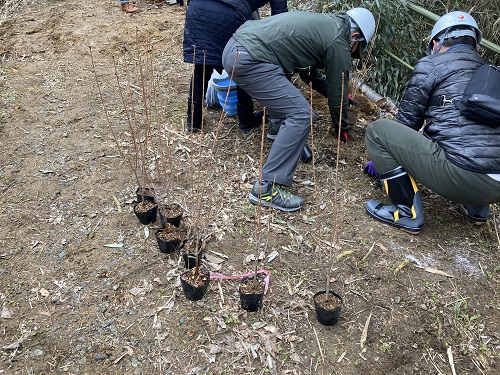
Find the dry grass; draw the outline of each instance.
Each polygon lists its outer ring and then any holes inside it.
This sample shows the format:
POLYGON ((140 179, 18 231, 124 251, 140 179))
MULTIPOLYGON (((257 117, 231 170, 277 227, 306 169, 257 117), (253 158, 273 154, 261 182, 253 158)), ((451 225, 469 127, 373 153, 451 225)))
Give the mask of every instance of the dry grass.
POLYGON ((41 0, 0 0, 0 26, 7 20, 20 12, 24 7, 31 6, 40 1, 41 0))
MULTIPOLYGON (((328 329, 315 322, 312 296, 323 284, 328 255, 316 246, 315 229, 329 239, 334 229, 332 185, 335 176, 335 140, 325 135, 331 120, 323 97, 313 98, 318 119, 315 131, 317 190, 324 206, 317 211, 311 203, 298 213, 264 212, 260 220, 271 227, 268 250, 277 254, 272 261, 266 256, 261 265, 271 272, 271 288, 260 313, 248 314, 240 309, 236 280, 214 280, 204 300, 195 304, 185 299, 177 279, 181 269, 177 256, 160 254, 149 230, 139 224, 130 209, 135 183, 118 156, 98 103, 95 84, 87 70, 90 63, 72 46, 64 50, 65 42, 50 46, 41 60, 6 61, 6 94, 21 93, 17 99, 6 102, 9 110, 16 110, 4 132, 0 172, 10 186, 1 198, 2 250, 0 254, 2 325, 0 367, 11 374, 67 372, 71 373, 144 374, 320 374, 451 373, 497 373, 499 359, 498 331, 500 266, 494 229, 470 228, 451 204, 425 190, 426 228, 418 237, 411 237, 375 222, 361 211, 368 198, 385 199, 360 171, 367 156, 362 136, 367 122, 374 120, 361 95, 356 95, 360 114, 348 145, 342 145, 339 192, 342 242, 331 276, 345 303, 339 325, 328 329), (61 90, 70 93, 72 103, 59 112, 61 90), (51 87, 41 85, 37 74, 41 71, 51 87), (51 48, 57 48, 57 58, 69 65, 58 65, 51 48), (53 174, 34 173, 49 166, 53 174), (437 269, 453 274, 454 278, 435 273, 437 269), (8 213, 15 213, 15 221, 7 221, 8 213), (102 246, 121 242, 122 248, 102 246)), ((189 167, 213 163, 209 174, 204 168, 195 183, 202 193, 203 215, 210 224, 211 237, 204 262, 210 270, 233 276, 253 269, 253 262, 246 259, 255 247, 252 235, 256 222, 255 209, 246 198, 254 179, 258 177, 261 134, 240 135, 235 118, 225 118, 215 153, 210 153, 221 110, 207 110, 207 131, 192 138, 183 133, 190 66, 181 62, 182 12, 176 7, 141 13, 141 29, 157 29, 158 14, 169 14, 167 29, 159 33, 153 58, 160 68, 158 101, 166 106, 161 115, 175 159, 171 195, 187 209, 193 206, 189 167)), ((68 35, 79 12, 94 13, 88 35, 104 53, 96 54, 97 69, 113 119, 129 152, 133 152, 109 56, 125 44, 130 54, 144 45, 124 38, 136 33, 137 18, 122 15, 114 0, 99 9, 97 0, 80 4, 65 0, 68 5, 58 26, 44 29, 37 35, 23 33, 23 23, 12 21, 12 48, 19 50, 36 40, 42 43, 51 35, 68 35), (119 28, 106 26, 110 19, 123 22, 119 28)), ((312 179, 311 165, 299 164, 293 191, 314 202, 312 187, 302 183, 312 179)), ((42 25, 54 13, 55 1, 33 11, 29 16, 42 25)), ((122 58, 121 64, 133 63, 130 58, 122 58)), ((271 143, 265 142, 265 155, 271 143)))

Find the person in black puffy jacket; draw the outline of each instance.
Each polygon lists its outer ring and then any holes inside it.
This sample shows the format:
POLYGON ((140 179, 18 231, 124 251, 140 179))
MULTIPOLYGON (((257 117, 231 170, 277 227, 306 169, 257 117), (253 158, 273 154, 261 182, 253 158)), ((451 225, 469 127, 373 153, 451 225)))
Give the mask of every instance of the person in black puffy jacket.
MULTIPOLYGON (((222 74, 222 53, 227 42, 235 31, 246 21, 252 18, 252 13, 256 11, 262 6, 269 3, 272 15, 287 12, 287 0, 191 0, 188 4, 185 22, 183 48, 184 62, 194 64, 194 73, 190 83, 187 111, 187 131, 197 132, 201 129, 202 122, 203 94, 206 90, 213 69, 222 74)), ((239 125, 241 131, 246 132, 250 131, 254 128, 260 126, 262 118, 253 114, 253 99, 245 92, 239 88, 237 88, 239 125)))
POLYGON ((415 67, 404 94, 394 121, 387 119, 376 120, 367 127, 365 138, 369 155, 393 205, 387 205, 371 199, 366 205, 367 213, 378 220, 415 234, 421 230, 424 220, 421 198, 415 180, 448 200, 461 204, 469 218, 479 224, 487 220, 489 213, 489 204, 500 201, 500 126, 482 124, 460 114, 454 102, 460 99, 473 73, 484 63, 476 48, 481 40, 481 33, 474 18, 466 12, 456 11, 446 14, 438 19, 430 35, 428 47, 429 56, 423 57, 415 67), (422 129, 423 135, 418 131, 422 129))

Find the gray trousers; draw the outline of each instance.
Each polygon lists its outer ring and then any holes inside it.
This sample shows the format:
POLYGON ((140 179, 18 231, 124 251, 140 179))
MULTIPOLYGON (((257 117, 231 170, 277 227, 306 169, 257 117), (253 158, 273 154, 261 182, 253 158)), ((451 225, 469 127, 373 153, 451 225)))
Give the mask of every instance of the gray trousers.
POLYGON ((285 119, 271 148, 266 161, 262 169, 262 180, 274 181, 279 184, 288 186, 292 185, 295 170, 310 131, 311 115, 314 122, 315 117, 310 104, 302 94, 287 78, 281 66, 262 62, 256 61, 240 43, 231 37, 225 48, 222 57, 223 66, 229 75, 233 74, 233 79, 236 83, 240 87, 267 109, 272 118, 281 118, 285 119))
POLYGON ((389 119, 381 119, 369 124, 366 130, 365 139, 369 156, 379 173, 386 173, 401 166, 420 183, 445 198, 456 203, 478 205, 500 202, 500 181, 497 181, 485 174, 471 172, 461 168, 449 161, 444 150, 435 142, 429 139, 413 129, 389 119))

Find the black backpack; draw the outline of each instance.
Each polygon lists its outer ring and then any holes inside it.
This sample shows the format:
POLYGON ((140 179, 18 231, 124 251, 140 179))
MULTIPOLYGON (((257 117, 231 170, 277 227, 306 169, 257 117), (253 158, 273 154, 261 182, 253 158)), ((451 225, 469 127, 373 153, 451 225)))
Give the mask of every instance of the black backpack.
POLYGON ((471 79, 467 85, 462 98, 454 102, 461 114, 483 124, 496 125, 500 125, 500 69, 494 65, 484 64, 475 71, 471 79))

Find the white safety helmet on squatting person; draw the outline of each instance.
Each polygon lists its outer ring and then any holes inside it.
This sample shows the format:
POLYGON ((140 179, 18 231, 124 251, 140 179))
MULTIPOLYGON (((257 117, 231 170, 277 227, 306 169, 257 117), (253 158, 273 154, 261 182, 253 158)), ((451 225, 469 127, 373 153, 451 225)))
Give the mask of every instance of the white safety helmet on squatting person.
POLYGON ((434 53, 433 44, 434 39, 439 42, 435 50, 439 51, 444 41, 449 38, 457 38, 465 36, 470 36, 476 41, 476 45, 480 43, 482 35, 474 18, 468 13, 461 11, 452 11, 440 17, 436 22, 430 34, 427 51, 429 55, 434 53))
POLYGON ((349 16, 351 20, 351 29, 355 29, 360 31, 362 33, 362 37, 358 38, 358 40, 362 46, 362 50, 364 51, 367 49, 367 45, 371 40, 375 33, 375 20, 373 14, 366 8, 359 7, 357 8, 352 8, 346 12, 349 16))

